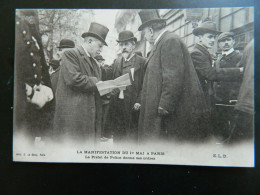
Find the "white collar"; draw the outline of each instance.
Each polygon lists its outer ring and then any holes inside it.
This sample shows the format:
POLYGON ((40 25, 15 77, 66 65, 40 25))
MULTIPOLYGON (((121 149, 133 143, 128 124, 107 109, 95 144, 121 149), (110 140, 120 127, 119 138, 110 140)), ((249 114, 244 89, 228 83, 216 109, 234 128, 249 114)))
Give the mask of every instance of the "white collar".
POLYGON ((230 54, 234 51, 234 48, 231 48, 231 49, 225 52, 226 51, 222 51, 222 55, 226 55, 226 56, 230 54))
POLYGON ((131 58, 134 57, 135 53, 133 53, 130 57, 126 59, 124 58, 125 61, 130 61, 131 58))
POLYGON ((83 48, 88 57, 91 57, 84 45, 85 44, 82 44, 82 48, 83 48))
POLYGON ((161 37, 167 30, 166 29, 162 31, 155 40, 154 42, 154 46, 156 44, 161 37))

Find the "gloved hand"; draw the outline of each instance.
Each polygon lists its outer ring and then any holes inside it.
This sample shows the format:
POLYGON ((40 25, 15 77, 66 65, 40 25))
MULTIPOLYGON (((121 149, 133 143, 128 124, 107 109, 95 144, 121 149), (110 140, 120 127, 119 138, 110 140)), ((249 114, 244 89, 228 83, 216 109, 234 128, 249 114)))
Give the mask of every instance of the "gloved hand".
POLYGON ((51 88, 50 88, 46 86, 41 84, 40 85, 36 85, 32 88, 27 86, 30 86, 26 84, 26 87, 27 101, 32 104, 37 105, 35 106, 39 109, 43 107, 46 103, 52 100, 54 96, 51 88), (31 93, 28 92, 32 91, 31 92, 31 93))

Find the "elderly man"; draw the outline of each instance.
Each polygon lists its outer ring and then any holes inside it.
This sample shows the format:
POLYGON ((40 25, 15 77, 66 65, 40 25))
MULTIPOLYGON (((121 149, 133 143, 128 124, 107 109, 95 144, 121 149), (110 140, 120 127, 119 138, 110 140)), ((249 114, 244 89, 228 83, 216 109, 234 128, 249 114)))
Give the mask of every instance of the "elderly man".
MULTIPOLYGON (((234 122, 234 105, 237 99, 242 80, 243 72, 236 71, 233 75, 228 77, 224 80, 220 80, 214 83, 215 96, 216 106, 216 111, 218 126, 217 124, 218 129, 216 133, 225 138, 229 137, 230 133, 230 127, 234 122)), ((222 32, 218 37, 218 45, 222 53, 218 57, 216 64, 216 68, 228 68, 232 69, 235 68, 239 68, 243 69, 244 68, 239 66, 242 65, 239 63, 243 55, 238 51, 234 49, 235 40, 234 39, 234 33, 230 32, 222 32)))
POLYGON ((50 123, 49 122, 51 117, 50 113, 52 109, 53 101, 53 91, 52 93, 50 78, 46 61, 44 56, 42 43, 39 31, 39 24, 37 11, 31 10, 17 10, 16 30, 15 65, 15 75, 14 98, 14 134, 21 132, 29 137, 32 142, 39 143, 41 142, 43 137, 48 135, 50 127, 50 123))
POLYGON ((99 65, 95 62, 94 58, 101 53, 104 45, 107 45, 105 39, 109 30, 107 27, 97 23, 91 23, 90 27, 88 32, 82 34, 84 41, 82 46, 64 52, 62 59, 62 64, 57 85, 56 98, 56 107, 54 121, 54 130, 57 137, 62 138, 68 138, 72 141, 82 142, 86 143, 93 144, 95 140, 100 138, 102 114, 102 103, 96 85, 101 79, 101 71, 99 65))
POLYGON ((235 74, 239 74, 244 70, 240 68, 218 68, 217 66, 213 66, 213 60, 209 51, 214 45, 216 37, 219 33, 214 22, 210 21, 205 21, 198 27, 193 30, 193 34, 198 37, 198 43, 196 43, 191 53, 192 60, 197 73, 208 104, 210 108, 211 112, 212 133, 218 136, 218 132, 217 128, 218 124, 216 117, 215 108, 215 99, 214 97, 215 93, 213 87, 214 81, 227 80, 231 78, 235 74))
POLYGON ((165 137, 188 140, 201 140, 207 135, 208 113, 207 105, 205 103, 204 95, 199 83, 197 75, 192 63, 190 55, 187 48, 178 36, 171 32, 166 31, 165 27, 166 23, 165 20, 160 18, 157 10, 144 10, 139 13, 142 23, 138 30, 142 30, 147 41, 154 45, 146 63, 146 69, 141 96, 141 108, 139 122, 139 141, 144 142, 149 141, 153 143, 161 137, 165 137))
POLYGON ((112 94, 112 98, 110 108, 110 113, 111 121, 114 131, 114 140, 117 141, 129 139, 127 140, 132 141, 137 141, 137 132, 138 124, 139 110, 141 106, 140 101, 140 96, 144 74, 144 70, 145 58, 138 55, 134 52, 137 40, 131 31, 121 31, 119 35, 117 42, 121 51, 121 56, 116 59, 112 65, 113 69, 113 79, 125 74, 129 73, 131 75, 131 79, 132 85, 127 87, 123 92, 123 97, 119 98, 119 90, 114 90, 112 94))

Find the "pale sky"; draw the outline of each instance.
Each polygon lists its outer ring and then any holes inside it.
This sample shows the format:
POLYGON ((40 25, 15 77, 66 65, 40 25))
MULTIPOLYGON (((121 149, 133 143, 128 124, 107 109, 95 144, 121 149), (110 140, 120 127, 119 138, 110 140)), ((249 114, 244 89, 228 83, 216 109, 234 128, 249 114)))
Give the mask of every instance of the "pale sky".
POLYGON ((98 10, 94 10, 95 15, 94 17, 94 21, 103 25, 104 25, 110 29, 106 38, 106 41, 108 45, 108 47, 104 46, 104 48, 102 54, 101 54, 105 60, 105 63, 109 65, 111 65, 114 60, 116 57, 117 47, 117 43, 116 41, 118 37, 118 35, 115 28, 114 27, 115 22, 115 18, 117 11, 118 10, 108 9, 96 9, 98 10))

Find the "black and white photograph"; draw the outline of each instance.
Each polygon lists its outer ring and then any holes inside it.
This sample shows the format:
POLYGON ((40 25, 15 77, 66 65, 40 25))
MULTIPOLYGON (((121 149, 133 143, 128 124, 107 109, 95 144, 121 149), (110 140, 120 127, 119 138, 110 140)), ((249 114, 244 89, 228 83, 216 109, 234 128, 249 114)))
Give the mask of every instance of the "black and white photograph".
POLYGON ((13 115, 13 162, 61 162, 84 163, 112 163, 186 165, 240 167, 255 167, 254 143, 254 7, 222 7, 220 8, 159 9, 16 9, 15 14, 14 110, 13 115))

